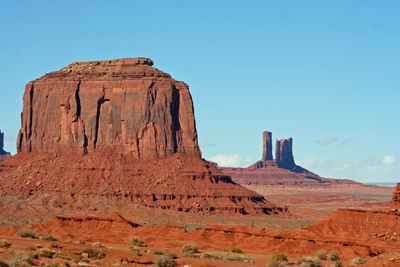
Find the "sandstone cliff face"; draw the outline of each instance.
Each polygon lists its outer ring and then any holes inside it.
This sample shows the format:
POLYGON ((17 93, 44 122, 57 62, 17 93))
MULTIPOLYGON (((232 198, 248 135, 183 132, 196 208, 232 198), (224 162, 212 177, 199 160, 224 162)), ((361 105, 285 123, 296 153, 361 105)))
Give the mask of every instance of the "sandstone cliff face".
POLYGON ((276 155, 275 159, 278 166, 284 168, 288 169, 292 169, 296 167, 296 165, 294 161, 292 150, 292 138, 278 140, 276 140, 276 155))
POLYGON ((153 63, 150 59, 142 58, 131 58, 106 61, 78 62, 73 63, 59 71, 48 74, 27 84, 24 96, 24 108, 22 114, 22 123, 17 146, 19 152, 73 152, 88 153, 100 150, 112 150, 130 155, 138 159, 150 159, 163 157, 177 153, 200 155, 197 138, 192 100, 186 83, 173 80, 170 75, 152 67, 153 63))
POLYGON ((4 133, 0 131, 0 161, 2 161, 10 157, 11 157, 11 154, 10 153, 5 151, 4 148, 4 133))
POLYGON ((400 183, 398 183, 394 192, 392 196, 392 207, 395 208, 400 208, 400 183))

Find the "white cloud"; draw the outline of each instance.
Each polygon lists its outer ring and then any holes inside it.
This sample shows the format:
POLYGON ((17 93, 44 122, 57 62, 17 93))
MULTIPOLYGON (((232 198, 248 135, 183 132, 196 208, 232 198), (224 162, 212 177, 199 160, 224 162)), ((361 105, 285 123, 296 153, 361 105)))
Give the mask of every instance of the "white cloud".
POLYGON ((384 157, 374 157, 363 160, 351 161, 343 161, 326 159, 308 158, 301 160, 296 160, 296 163, 301 166, 324 177, 335 178, 340 178, 351 179, 363 182, 369 182, 373 183, 377 182, 400 182, 400 163, 394 155, 388 155, 384 157))
POLYGON ((333 143, 337 141, 337 138, 333 137, 324 137, 326 138, 321 138, 321 139, 316 141, 317 144, 322 145, 328 145, 333 143))
POLYGON ((383 157, 383 161, 382 159, 383 164, 386 164, 391 165, 397 162, 397 160, 398 160, 396 156, 392 155, 385 155, 387 156, 383 157))
POLYGON ((211 161, 216 162, 219 166, 228 167, 246 167, 251 163, 253 163, 251 158, 250 157, 244 158, 242 157, 238 154, 230 154, 232 155, 226 154, 218 154, 215 156, 210 158, 211 161))
POLYGON ((350 144, 355 142, 355 140, 351 138, 347 138, 343 140, 342 140, 339 145, 342 146, 350 144))

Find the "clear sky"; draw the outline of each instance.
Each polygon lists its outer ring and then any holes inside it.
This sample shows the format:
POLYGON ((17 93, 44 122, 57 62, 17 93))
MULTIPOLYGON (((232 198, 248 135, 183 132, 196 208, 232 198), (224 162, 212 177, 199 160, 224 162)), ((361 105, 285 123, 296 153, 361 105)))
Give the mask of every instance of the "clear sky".
POLYGON ((74 61, 98 60, 133 57, 148 57, 154 60, 155 66, 189 85, 193 99, 200 145, 204 158, 216 161, 222 165, 247 166, 259 159, 262 151, 262 130, 273 131, 273 138, 294 137, 294 157, 298 164, 325 177, 349 178, 365 182, 400 182, 400 1, 337 0, 333 1, 85 1, 0 1, 0 93, 0 129, 6 133, 5 150, 16 153, 16 136, 19 129, 24 84, 47 73, 60 69, 74 61))

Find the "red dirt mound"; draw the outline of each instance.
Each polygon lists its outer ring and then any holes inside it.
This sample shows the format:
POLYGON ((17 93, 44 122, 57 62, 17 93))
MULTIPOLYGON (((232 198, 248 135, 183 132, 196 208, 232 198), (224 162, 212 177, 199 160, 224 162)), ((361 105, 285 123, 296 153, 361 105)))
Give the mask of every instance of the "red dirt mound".
MULTIPOLYGON (((229 176, 224 175, 206 161, 194 156, 177 155, 157 160, 136 160, 120 154, 107 155, 94 153, 90 153, 84 156, 73 154, 19 153, 0 165, 0 195, 5 196, 19 195, 29 199, 41 194, 57 195, 57 199, 52 205, 59 208, 64 208, 66 213, 70 210, 83 209, 92 210, 93 206, 83 203, 81 199, 104 197, 115 203, 106 205, 113 205, 124 209, 124 205, 140 204, 150 207, 203 214, 279 214, 287 211, 267 201, 262 196, 232 182, 229 176)), ((35 208, 40 209, 41 203, 36 203, 35 208)))
MULTIPOLYGON (((83 239, 90 242, 98 241, 113 244, 127 244, 130 237, 138 235, 149 247, 160 248, 167 246, 171 248, 182 248, 183 244, 190 243, 197 244, 201 251, 221 251, 227 248, 239 247, 249 254, 271 254, 283 252, 292 257, 314 255, 319 250, 324 249, 328 251, 337 249, 341 254, 341 259, 346 260, 359 256, 367 257, 371 261, 379 261, 377 255, 400 253, 399 241, 396 234, 400 232, 399 221, 400 215, 392 212, 349 210, 340 210, 327 219, 317 224, 292 231, 280 233, 251 229, 240 227, 216 226, 204 228, 199 228, 189 232, 183 227, 164 225, 156 227, 140 226, 126 220, 117 214, 104 217, 59 217, 45 224, 26 225, 22 228, 33 228, 40 234, 50 234, 62 240, 60 241, 83 239)), ((0 228, 0 235, 14 235, 18 228, 0 228)))

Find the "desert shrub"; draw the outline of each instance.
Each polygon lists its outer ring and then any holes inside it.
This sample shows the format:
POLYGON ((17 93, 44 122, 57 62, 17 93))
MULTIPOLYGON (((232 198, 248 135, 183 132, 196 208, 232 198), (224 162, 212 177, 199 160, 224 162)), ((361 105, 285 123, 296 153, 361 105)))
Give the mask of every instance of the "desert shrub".
POLYGON ((298 259, 297 260, 297 265, 303 266, 316 267, 321 267, 322 265, 321 261, 317 260, 315 260, 311 257, 303 257, 298 259))
POLYGON ((54 255, 55 258, 66 259, 68 258, 63 254, 60 252, 56 252, 54 255))
POLYGON ((100 247, 104 247, 104 245, 100 242, 94 242, 93 241, 92 246, 102 248, 100 247))
POLYGON ((76 257, 75 256, 74 261, 75 263, 84 262, 88 263, 90 262, 89 259, 86 258, 81 255, 80 255, 76 257))
POLYGON ((317 259, 325 261, 326 259, 327 261, 327 254, 326 250, 319 250, 318 252, 317 250, 316 257, 317 259))
POLYGON ((287 262, 280 261, 276 259, 270 259, 267 265, 269 267, 282 267, 286 266, 287 262))
POLYGON ((12 251, 10 256, 8 260, 8 265, 11 267, 27 267, 33 264, 33 257, 29 254, 25 254, 21 252, 13 251, 12 251))
POLYGON ((182 250, 182 255, 186 257, 196 257, 195 253, 199 253, 199 252, 196 246, 197 245, 190 244, 185 244, 182 250))
POLYGON ((41 257, 52 258, 55 253, 51 251, 46 249, 42 249, 39 253, 40 258, 41 257))
POLYGON ((339 260, 340 261, 336 261, 334 267, 343 267, 344 266, 342 262, 339 260))
POLYGON ((86 253, 88 254, 88 258, 99 259, 101 259, 106 255, 99 250, 91 248, 86 248, 81 250, 81 253, 86 253))
POLYGON ((64 262, 64 266, 68 267, 72 266, 68 263, 70 262, 64 262))
POLYGON ((60 264, 58 263, 48 263, 44 265, 41 266, 48 267, 60 267, 60 264))
POLYGON ((350 266, 353 267, 364 264, 368 262, 367 259, 366 259, 362 257, 358 257, 353 259, 350 261, 350 266))
POLYGON ((146 247, 147 245, 142 240, 137 237, 132 237, 129 244, 132 245, 140 247, 146 247))
POLYGON ((145 251, 145 253, 155 255, 164 255, 164 252, 163 252, 159 250, 149 250, 145 251))
POLYGON ((62 248, 62 246, 58 243, 54 242, 50 244, 50 247, 53 248, 62 248))
POLYGON ((40 236, 41 241, 42 240, 53 241, 57 241, 59 240, 51 235, 42 235, 44 236, 40 236))
POLYGON ((7 240, 0 240, 0 248, 9 248, 11 245, 7 240))
POLYGON ((135 247, 130 247, 130 250, 137 253, 135 254, 138 256, 142 256, 142 255, 139 248, 135 247))
POLYGON ((23 238, 27 238, 38 239, 37 235, 36 237, 36 232, 32 229, 22 229, 17 232, 17 237, 23 238))
POLYGON ((173 253, 168 253, 165 255, 174 259, 175 259, 179 258, 173 253))
POLYGON ((201 258, 205 258, 217 260, 222 260, 223 258, 223 256, 219 254, 215 255, 207 253, 203 253, 200 257, 201 258))
POLYGON ((26 257, 32 259, 39 259, 39 255, 33 251, 29 251, 28 253, 27 251, 26 257))
POLYGON ((78 240, 77 243, 81 244, 85 244, 87 242, 84 240, 78 240))
POLYGON ((288 262, 287 256, 286 255, 282 253, 279 253, 271 257, 271 260, 275 260, 281 262, 288 262))
POLYGON ((0 261, 0 267, 9 267, 9 265, 3 261, 1 259, 0 261))
POLYGON ((338 251, 334 250, 330 252, 328 258, 329 260, 334 261, 338 261, 340 258, 340 253, 338 251))
POLYGON ((253 263, 255 262, 253 258, 249 256, 243 255, 241 255, 227 254, 223 259, 227 261, 239 261, 247 263, 253 263))
POLYGON ((162 255, 164 256, 157 257, 155 261, 155 265, 158 267, 172 267, 176 266, 174 260, 174 258, 169 255, 162 255))
POLYGON ((243 253, 242 249, 238 248, 234 247, 236 248, 232 248, 231 251, 233 253, 239 253, 239 254, 243 253))

